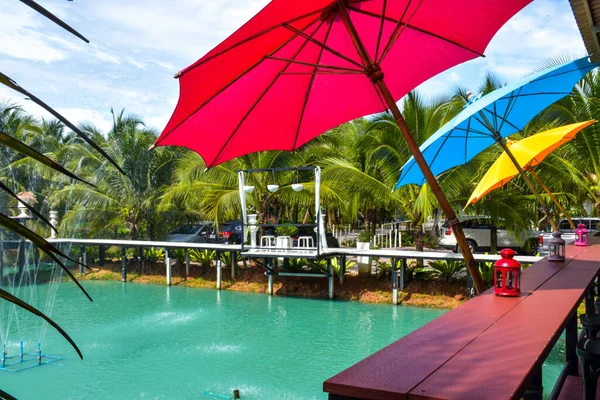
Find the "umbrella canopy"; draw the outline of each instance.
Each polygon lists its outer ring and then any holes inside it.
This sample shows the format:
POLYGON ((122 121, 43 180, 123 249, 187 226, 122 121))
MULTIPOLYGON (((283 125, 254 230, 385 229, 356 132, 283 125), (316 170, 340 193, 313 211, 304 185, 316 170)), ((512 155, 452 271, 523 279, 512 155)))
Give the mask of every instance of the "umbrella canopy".
MULTIPOLYGON (((419 147, 434 175, 438 175, 454 167, 466 163, 482 151, 495 143, 500 143, 503 138, 521 131, 533 117, 553 103, 570 94, 575 84, 590 71, 598 66, 585 57, 559 66, 550 68, 494 91, 478 99, 472 99, 462 112, 442 127, 419 147)), ((396 188, 409 184, 423 184, 425 179, 412 157, 403 167, 396 188)))
POLYGON ((180 98, 172 117, 154 145, 184 146, 200 154, 208 167, 248 153, 265 150, 294 150, 327 130, 352 119, 389 109, 389 104, 374 83, 383 76, 393 99, 398 100, 421 83, 446 69, 482 55, 488 43, 500 27, 531 0, 440 0, 430 1, 394 0, 307 0, 301 1, 273 0, 247 23, 199 60, 179 73, 180 98), (357 44, 364 48, 366 55, 357 50, 357 44))
POLYGON ((434 0, 428 1, 396 0, 272 0, 266 7, 236 32, 198 61, 178 74, 181 92, 178 104, 170 120, 155 144, 185 146, 199 153, 209 167, 248 153, 265 150, 294 150, 325 131, 351 119, 389 109, 396 120, 402 136, 430 185, 452 228, 478 293, 484 289, 483 281, 458 219, 422 156, 395 102, 425 80, 455 65, 482 55, 488 43, 500 27, 531 0, 434 0))
MULTIPOLYGON (((560 146, 574 138, 579 131, 595 123, 595 120, 566 125, 530 136, 524 139, 507 144, 508 147, 520 166, 523 170, 528 169, 537 165, 543 161, 545 157, 560 146)), ((506 152, 503 152, 494 163, 482 178, 473 192, 465 207, 478 201, 488 193, 503 186, 520 173, 506 152)))

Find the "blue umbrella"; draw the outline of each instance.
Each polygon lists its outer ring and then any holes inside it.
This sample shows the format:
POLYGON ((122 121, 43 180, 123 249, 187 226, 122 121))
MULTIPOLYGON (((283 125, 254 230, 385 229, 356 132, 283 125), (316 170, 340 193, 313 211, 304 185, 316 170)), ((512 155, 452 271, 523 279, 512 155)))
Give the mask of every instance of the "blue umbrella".
MULTIPOLYGON (((468 105, 454 118, 442 127, 419 147, 434 175, 438 175, 454 167, 466 163, 489 146, 498 143, 507 151, 503 138, 521 131, 533 117, 553 103, 570 94, 575 84, 599 64, 591 63, 587 57, 542 71, 485 95, 471 98, 468 105)), ((394 189, 408 184, 422 184, 426 181, 413 157, 402 168, 400 177, 394 189)))

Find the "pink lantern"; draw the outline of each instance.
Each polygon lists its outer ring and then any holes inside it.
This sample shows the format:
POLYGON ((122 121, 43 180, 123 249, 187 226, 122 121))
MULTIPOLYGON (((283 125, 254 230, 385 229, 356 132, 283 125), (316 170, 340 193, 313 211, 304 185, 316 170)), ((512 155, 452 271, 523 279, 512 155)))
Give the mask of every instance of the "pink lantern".
POLYGON ((575 243, 573 243, 577 246, 587 246, 588 244, 588 232, 586 228, 585 224, 578 224, 578 226, 576 230, 575 231, 575 243))

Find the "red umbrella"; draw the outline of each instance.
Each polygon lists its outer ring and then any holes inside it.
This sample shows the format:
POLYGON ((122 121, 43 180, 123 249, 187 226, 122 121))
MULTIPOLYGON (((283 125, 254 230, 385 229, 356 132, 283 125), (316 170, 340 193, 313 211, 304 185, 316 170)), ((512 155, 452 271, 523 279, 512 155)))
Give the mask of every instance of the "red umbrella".
POLYGON ((451 224, 478 291, 483 287, 477 268, 453 211, 423 159, 395 102, 424 81, 453 66, 483 55, 486 46, 500 27, 532 0, 272 0, 264 9, 224 41, 199 60, 176 75, 180 81, 180 98, 174 113, 155 145, 183 146, 198 152, 209 167, 248 153, 266 150, 294 150, 331 128, 357 117, 391 109, 403 135, 451 224))

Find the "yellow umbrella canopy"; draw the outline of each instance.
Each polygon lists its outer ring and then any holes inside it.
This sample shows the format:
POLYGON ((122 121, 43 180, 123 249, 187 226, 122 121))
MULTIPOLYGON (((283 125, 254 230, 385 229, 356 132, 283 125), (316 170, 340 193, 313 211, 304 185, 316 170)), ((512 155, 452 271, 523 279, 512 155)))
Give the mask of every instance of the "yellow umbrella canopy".
MULTIPOLYGON (((524 139, 507 144, 509 150, 513 155, 523 170, 537 165, 543 161, 543 159, 560 146, 574 138, 577 133, 583 129, 598 121, 593 120, 567 125, 530 136, 524 139)), ((467 203, 465 207, 475 203, 488 193, 503 186, 519 173, 517 168, 509 157, 506 152, 503 152, 490 168, 478 184, 467 203)))

